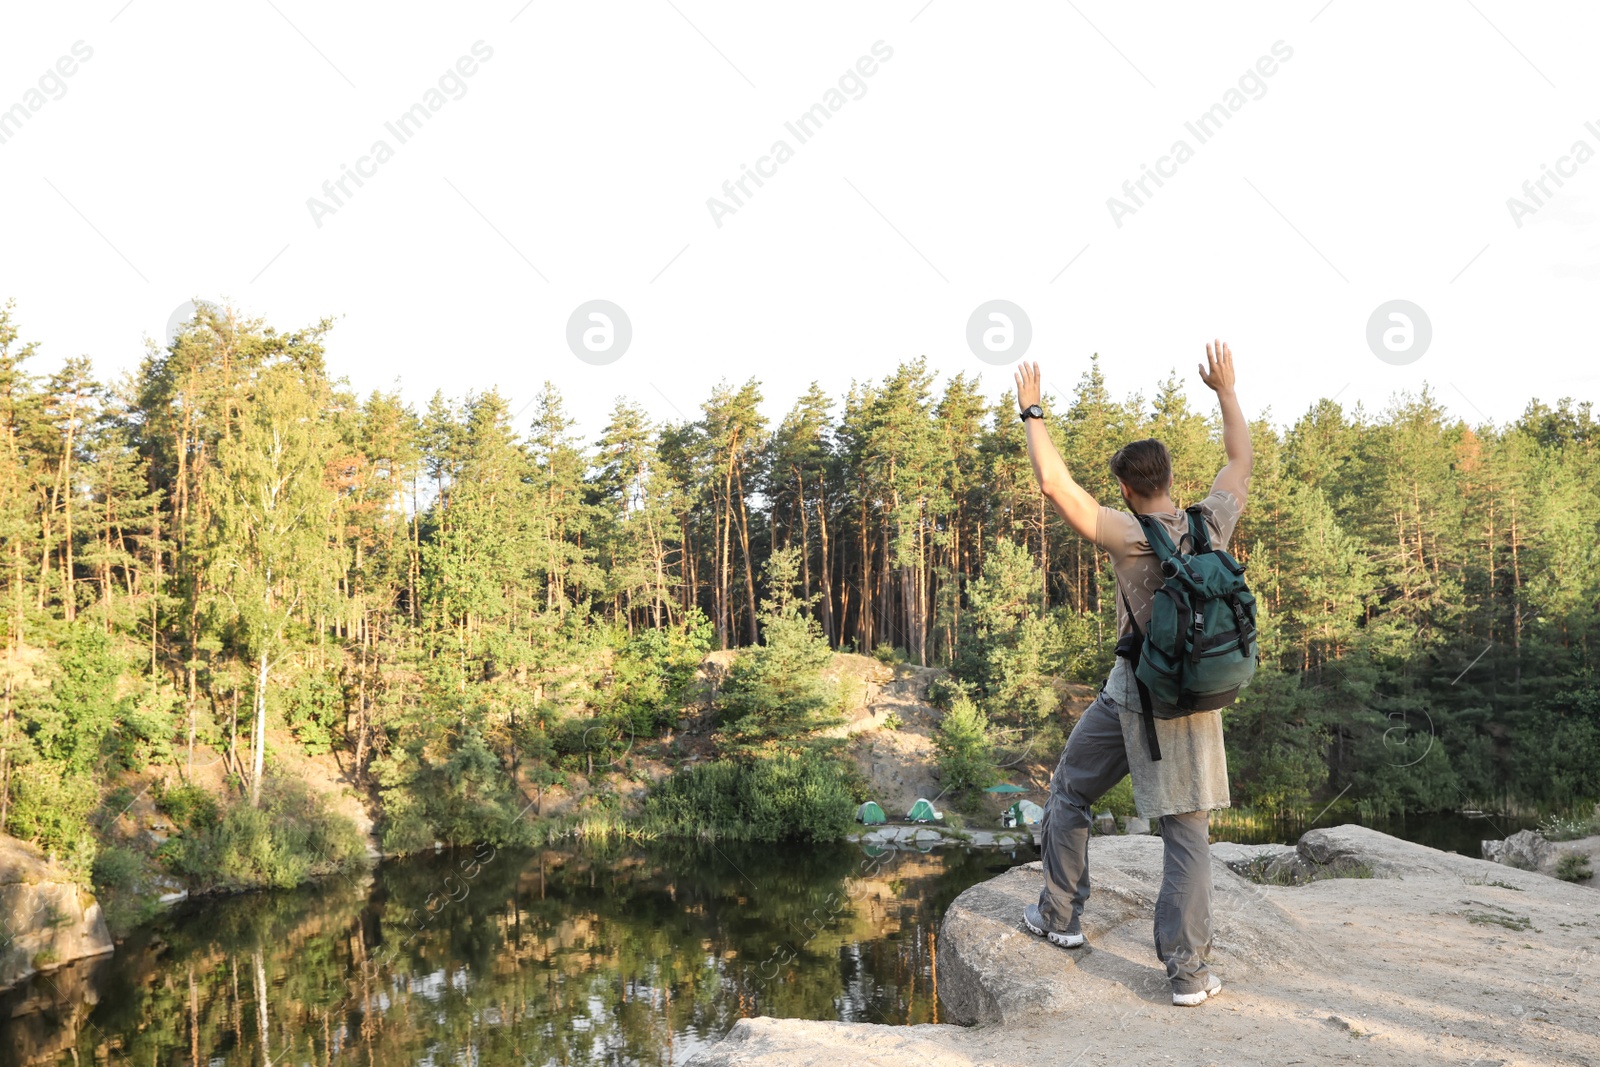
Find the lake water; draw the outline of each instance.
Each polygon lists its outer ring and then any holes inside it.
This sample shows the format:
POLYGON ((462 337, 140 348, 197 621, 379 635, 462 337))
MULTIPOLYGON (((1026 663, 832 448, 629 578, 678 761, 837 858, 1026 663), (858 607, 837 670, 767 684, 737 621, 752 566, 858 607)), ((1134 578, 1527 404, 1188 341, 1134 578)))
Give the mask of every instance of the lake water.
POLYGON ((0 1003, 0 1063, 273 1064, 677 1064, 723 1035, 739 1016, 760 1015, 902 1024, 941 1021, 936 995, 939 918, 962 889, 1035 857, 1033 852, 961 849, 867 853, 857 846, 684 846, 552 848, 534 852, 450 851, 383 863, 369 879, 328 882, 292 892, 247 894, 188 903, 134 933, 108 958, 38 976, 0 1003))
MULTIPOLYGON (((67 966, 0 996, 0 1067, 16 1064, 205 1064, 209 1067, 342 1062, 376 1066, 419 1064, 677 1065, 727 1032, 738 1017, 756 1015, 905 1024, 938 1021, 938 923, 952 899, 969 886, 1037 856, 1032 850, 865 851, 857 846, 747 846, 676 843, 522 851, 456 850, 387 862, 371 873, 285 892, 209 898, 184 904, 127 937, 112 957, 67 966)), ((1525 822, 1434 815, 1377 827, 1396 835, 1477 856, 1479 838, 1506 836, 1525 822)), ((1217 840, 1294 841, 1304 825, 1260 820, 1214 828, 1217 840)))

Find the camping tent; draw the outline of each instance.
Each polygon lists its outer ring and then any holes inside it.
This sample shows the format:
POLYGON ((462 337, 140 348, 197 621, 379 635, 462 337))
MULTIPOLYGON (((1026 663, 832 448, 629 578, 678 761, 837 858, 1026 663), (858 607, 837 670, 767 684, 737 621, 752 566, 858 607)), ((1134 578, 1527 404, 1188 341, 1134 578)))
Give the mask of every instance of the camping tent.
POLYGON ((929 801, 923 798, 918 798, 906 815, 907 821, 925 822, 941 819, 943 814, 936 810, 929 801))
POLYGON ((885 813, 877 803, 870 800, 859 805, 856 817, 857 821, 867 824, 882 824, 888 822, 885 813))
POLYGON ((1006 812, 1006 825, 1013 826, 1035 825, 1041 822, 1043 815, 1043 810, 1041 806, 1031 801, 1025 799, 1016 801, 1006 812))
POLYGON ((998 794, 1011 793, 1018 793, 1028 791, 1026 787, 1003 783, 986 788, 985 792, 998 794))

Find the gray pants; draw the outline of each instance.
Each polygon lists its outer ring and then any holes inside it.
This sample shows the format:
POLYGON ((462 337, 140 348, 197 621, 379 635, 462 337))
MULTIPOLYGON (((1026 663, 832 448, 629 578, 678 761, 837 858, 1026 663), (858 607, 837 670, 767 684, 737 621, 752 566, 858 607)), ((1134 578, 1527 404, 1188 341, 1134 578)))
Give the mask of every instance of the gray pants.
MULTIPOLYGON (((1087 857, 1092 805, 1129 772, 1118 705, 1102 694, 1086 709, 1070 735, 1055 770, 1041 824, 1044 884, 1038 905, 1049 930, 1081 933, 1080 917, 1090 893, 1087 857)), ((1195 993, 1207 988, 1209 973, 1205 961, 1212 947, 1209 811, 1196 811, 1160 816, 1156 823, 1164 844, 1163 878, 1154 912, 1154 938, 1157 958, 1164 963, 1174 993, 1195 993)))

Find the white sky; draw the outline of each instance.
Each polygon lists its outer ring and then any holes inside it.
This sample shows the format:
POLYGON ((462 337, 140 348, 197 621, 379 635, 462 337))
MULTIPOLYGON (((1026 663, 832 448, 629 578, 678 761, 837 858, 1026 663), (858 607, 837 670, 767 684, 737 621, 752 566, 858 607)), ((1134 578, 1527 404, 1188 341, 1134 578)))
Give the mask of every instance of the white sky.
POLYGON ((976 3, 949 0, 775 5, 683 0, 588 3, 512 0, 470 5, 102 0, 0 7, 0 110, 18 103, 78 40, 94 53, 0 148, 0 184, 7 206, 0 284, 27 338, 42 341, 39 371, 85 352, 106 378, 130 368, 188 298, 228 301, 285 329, 335 315, 328 365, 363 392, 399 381, 411 401, 498 385, 520 408, 549 377, 592 439, 616 395, 630 394, 658 419, 693 414, 718 379, 760 378, 774 421, 814 378, 832 395, 922 353, 941 374, 980 370, 991 396, 1011 387, 1011 369, 982 363, 966 346, 966 320, 981 302, 1002 297, 1027 310, 1047 387, 1066 392, 1097 350, 1115 395, 1151 390, 1171 367, 1187 375, 1191 400, 1209 400, 1193 369, 1213 335, 1232 343, 1246 412, 1288 422, 1322 395, 1381 408, 1394 392, 1430 382, 1447 408, 1473 421, 1515 419, 1529 400, 1596 394, 1594 307, 1600 276, 1600 157, 1586 162, 1518 229, 1505 202, 1582 139, 1600 153, 1600 95, 1592 53, 1600 16, 1592 5, 1344 0, 1242 4, 976 3), (567 317, 594 297, 618 303, 632 319, 632 347, 609 366, 584 364, 565 345, 567 317), (1367 317, 1396 297, 1420 304, 1433 321, 1430 350, 1404 367, 1380 361, 1366 346, 1367 317), (894 52, 807 144, 785 129, 880 40, 894 52), (494 52, 407 144, 385 130, 480 40, 494 52), (1185 130, 1281 40, 1293 54, 1206 144, 1185 130), (781 138, 794 153, 719 229, 705 203, 781 138), (1119 229, 1106 203, 1182 137, 1195 152, 1119 229), (318 228, 306 203, 382 138, 394 154, 318 228))

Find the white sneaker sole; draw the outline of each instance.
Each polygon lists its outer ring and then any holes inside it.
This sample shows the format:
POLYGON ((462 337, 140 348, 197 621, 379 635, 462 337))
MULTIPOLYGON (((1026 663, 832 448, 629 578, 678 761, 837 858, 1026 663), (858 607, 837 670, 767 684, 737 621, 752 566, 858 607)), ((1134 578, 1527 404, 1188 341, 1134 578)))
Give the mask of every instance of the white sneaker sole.
POLYGON ((1047 933, 1042 929, 1035 926, 1024 917, 1023 924, 1034 934, 1045 938, 1055 945, 1069 949, 1081 947, 1085 942, 1085 935, 1056 932, 1047 933))
POLYGON ((1175 1006, 1195 1006, 1218 994, 1222 991, 1222 984, 1213 974, 1211 978, 1212 984, 1205 990, 1190 994, 1173 994, 1172 1001, 1175 1006))

